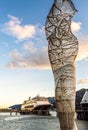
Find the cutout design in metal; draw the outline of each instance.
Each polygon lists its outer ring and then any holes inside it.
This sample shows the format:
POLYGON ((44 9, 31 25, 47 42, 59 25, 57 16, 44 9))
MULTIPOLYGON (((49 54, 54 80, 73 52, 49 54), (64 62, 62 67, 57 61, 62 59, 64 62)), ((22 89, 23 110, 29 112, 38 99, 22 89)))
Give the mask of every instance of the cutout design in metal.
POLYGON ((54 0, 54 4, 53 4, 51 9, 47 17, 45 28, 47 40, 48 40, 48 50, 49 58, 51 65, 55 81, 55 94, 57 111, 60 123, 61 130, 76 130, 75 117, 75 90, 76 86, 75 69, 75 59, 77 55, 78 51, 78 43, 77 39, 73 34, 71 30, 71 20, 73 16, 77 10, 75 9, 74 5, 71 0, 54 0))

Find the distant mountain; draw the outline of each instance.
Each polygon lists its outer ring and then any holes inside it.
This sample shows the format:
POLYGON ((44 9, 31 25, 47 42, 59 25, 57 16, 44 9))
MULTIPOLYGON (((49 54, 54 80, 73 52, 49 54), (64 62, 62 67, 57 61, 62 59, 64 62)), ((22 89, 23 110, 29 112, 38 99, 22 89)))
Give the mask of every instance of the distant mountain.
POLYGON ((47 98, 48 100, 52 105, 51 108, 52 110, 56 108, 56 104, 55 97, 49 97, 47 98))

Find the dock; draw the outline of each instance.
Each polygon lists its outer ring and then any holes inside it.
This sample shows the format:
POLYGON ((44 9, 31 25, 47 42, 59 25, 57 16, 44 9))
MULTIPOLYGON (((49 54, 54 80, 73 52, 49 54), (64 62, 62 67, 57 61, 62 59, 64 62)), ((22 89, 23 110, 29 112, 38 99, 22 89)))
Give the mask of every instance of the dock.
POLYGON ((14 109, 10 109, 6 108, 8 109, 0 109, 0 113, 10 113, 11 116, 13 112, 14 114, 15 112, 15 116, 16 115, 22 111, 20 110, 14 109))
POLYGON ((46 115, 46 116, 50 115, 48 110, 36 110, 30 111, 17 109, 0 109, 0 113, 10 113, 11 116, 14 112, 16 116, 18 114, 25 115, 29 115, 33 114, 40 115, 46 115))
POLYGON ((77 113, 77 119, 81 120, 85 120, 88 121, 88 110, 80 110, 76 111, 77 113))

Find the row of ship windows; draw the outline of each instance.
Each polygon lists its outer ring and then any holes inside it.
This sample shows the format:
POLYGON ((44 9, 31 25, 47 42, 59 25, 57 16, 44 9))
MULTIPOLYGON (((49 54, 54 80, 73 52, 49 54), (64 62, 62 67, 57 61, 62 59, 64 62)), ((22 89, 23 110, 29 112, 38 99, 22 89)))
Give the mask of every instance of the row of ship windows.
POLYGON ((34 106, 35 105, 31 105, 29 106, 25 106, 25 108, 33 108, 34 106))

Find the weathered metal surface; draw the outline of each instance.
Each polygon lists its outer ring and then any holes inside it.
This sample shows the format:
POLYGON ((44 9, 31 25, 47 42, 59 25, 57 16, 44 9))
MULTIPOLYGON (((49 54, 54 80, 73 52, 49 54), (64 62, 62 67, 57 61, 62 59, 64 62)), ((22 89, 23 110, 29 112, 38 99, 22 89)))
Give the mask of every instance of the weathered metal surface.
POLYGON ((55 81, 55 92, 56 102, 58 117, 59 117, 61 130, 76 130, 75 117, 75 88, 76 84, 75 73, 75 59, 77 55, 78 51, 78 43, 77 39, 73 34, 71 31, 71 20, 76 11, 74 5, 71 0, 54 0, 54 3, 47 17, 45 28, 47 40, 48 40, 48 50, 49 58, 51 65, 55 81))

